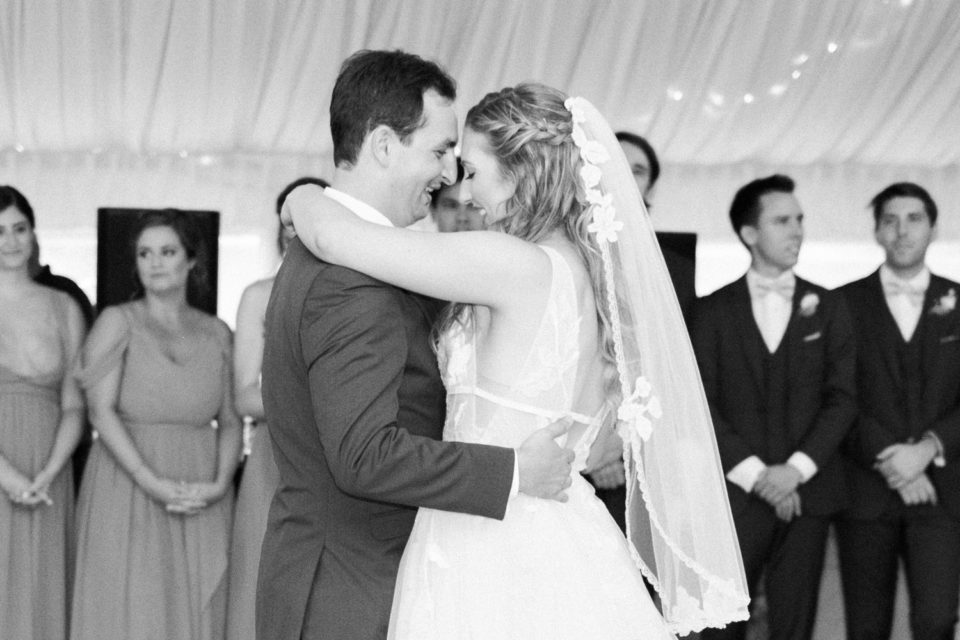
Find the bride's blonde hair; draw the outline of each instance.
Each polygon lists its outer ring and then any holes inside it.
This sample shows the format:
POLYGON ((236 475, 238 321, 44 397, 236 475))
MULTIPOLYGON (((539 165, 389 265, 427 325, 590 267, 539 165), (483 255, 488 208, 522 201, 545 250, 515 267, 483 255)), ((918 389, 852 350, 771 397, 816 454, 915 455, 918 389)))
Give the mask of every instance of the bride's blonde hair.
MULTIPOLYGON (((604 303, 604 282, 600 251, 587 227, 591 221, 580 173, 583 164, 579 149, 572 139, 573 123, 571 114, 564 105, 567 96, 553 88, 538 83, 523 83, 487 95, 467 113, 465 127, 483 136, 503 176, 516 184, 515 193, 506 201, 506 215, 489 227, 531 242, 538 242, 557 229, 561 229, 583 259, 591 278, 601 332, 600 339, 608 371, 607 389, 618 392, 615 382, 615 363, 610 321, 604 303)), ((462 316, 466 310, 463 304, 453 304, 447 311, 440 325, 443 330, 462 316)))

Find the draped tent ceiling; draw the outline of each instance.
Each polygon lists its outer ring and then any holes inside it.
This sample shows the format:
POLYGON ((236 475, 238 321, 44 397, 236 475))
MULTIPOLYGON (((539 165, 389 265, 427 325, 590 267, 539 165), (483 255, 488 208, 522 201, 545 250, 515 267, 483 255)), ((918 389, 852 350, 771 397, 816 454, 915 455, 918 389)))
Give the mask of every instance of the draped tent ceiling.
POLYGON ((658 226, 700 231, 702 238, 733 240, 724 215, 735 187, 761 174, 784 170, 796 178, 812 238, 869 240, 863 205, 878 189, 899 178, 924 182, 942 207, 941 239, 956 239, 960 225, 951 214, 960 208, 960 2, 947 0, 741 0, 191 0, 0 0, 0 182, 20 185, 36 206, 41 227, 65 233, 91 229, 97 206, 173 206, 220 209, 226 234, 255 234, 264 264, 269 258, 273 197, 286 182, 305 173, 328 175, 332 169, 327 109, 333 82, 342 59, 360 48, 401 48, 439 61, 459 82, 461 115, 486 92, 531 78, 591 99, 615 126, 643 134, 655 145, 665 166, 654 211, 658 226))
POLYGON ((495 88, 532 78, 590 98, 615 124, 646 133, 668 162, 707 164, 739 162, 914 164, 937 167, 960 163, 960 70, 960 7, 950 0, 797 2, 793 1, 414 0, 238 1, 89 0, 85 2, 3 0, 0 63, 0 147, 21 146, 28 150, 115 149, 139 153, 168 151, 321 154, 330 151, 327 110, 332 83, 342 59, 359 48, 402 48, 440 61, 459 81, 464 108, 495 88))

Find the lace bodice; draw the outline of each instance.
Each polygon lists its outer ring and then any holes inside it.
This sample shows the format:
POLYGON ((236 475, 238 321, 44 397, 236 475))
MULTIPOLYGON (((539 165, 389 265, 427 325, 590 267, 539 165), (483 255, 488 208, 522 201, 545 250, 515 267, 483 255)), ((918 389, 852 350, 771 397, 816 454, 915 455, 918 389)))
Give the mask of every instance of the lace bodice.
POLYGON ((595 407, 583 408, 582 380, 578 379, 583 359, 593 359, 594 355, 581 349, 581 316, 578 304, 578 294, 570 267, 560 253, 550 247, 541 247, 550 258, 552 269, 551 285, 539 326, 527 352, 516 354, 517 372, 514 382, 508 385, 499 384, 486 377, 478 364, 489 317, 485 308, 476 307, 442 336, 438 346, 438 357, 442 378, 447 391, 447 415, 443 439, 516 447, 534 431, 556 420, 569 416, 581 426, 571 431, 571 441, 577 439, 575 469, 582 469, 590 445, 596 434, 595 407))

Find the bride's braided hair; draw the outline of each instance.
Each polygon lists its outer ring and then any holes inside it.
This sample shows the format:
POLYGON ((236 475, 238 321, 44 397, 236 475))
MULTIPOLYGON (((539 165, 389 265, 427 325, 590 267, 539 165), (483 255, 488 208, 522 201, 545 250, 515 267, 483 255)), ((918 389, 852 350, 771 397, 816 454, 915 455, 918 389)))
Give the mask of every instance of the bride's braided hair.
POLYGON ((516 185, 516 192, 506 203, 506 216, 492 227, 533 242, 540 240, 559 226, 578 217, 583 210, 583 194, 578 177, 580 166, 579 152, 572 139, 572 118, 563 104, 565 97, 561 92, 542 85, 527 83, 488 94, 468 112, 465 126, 484 136, 503 174, 516 185))
MULTIPOLYGON (((559 227, 577 249, 587 268, 592 282, 601 332, 601 345, 609 374, 607 382, 608 396, 613 397, 618 390, 610 322, 604 301, 604 279, 600 253, 592 234, 586 231, 591 220, 579 171, 583 166, 579 149, 572 139, 573 123, 571 115, 564 104, 567 96, 553 88, 538 83, 524 83, 488 94, 467 113, 465 127, 483 135, 503 175, 516 185, 516 190, 506 203, 506 215, 489 227, 531 242, 539 242, 559 227)), ((444 328, 464 311, 463 305, 453 305, 440 328, 444 328)))

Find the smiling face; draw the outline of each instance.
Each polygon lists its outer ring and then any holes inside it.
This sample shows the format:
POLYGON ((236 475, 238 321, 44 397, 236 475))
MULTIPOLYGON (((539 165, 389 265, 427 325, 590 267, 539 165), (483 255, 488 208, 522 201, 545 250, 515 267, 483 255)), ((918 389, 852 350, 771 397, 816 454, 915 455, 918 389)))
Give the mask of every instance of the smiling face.
POLYGON ((458 137, 456 113, 451 101, 430 90, 423 94, 423 125, 410 134, 406 140, 392 146, 390 157, 391 197, 395 206, 390 217, 397 226, 407 226, 428 215, 432 192, 444 184, 451 184, 456 181, 456 161, 454 150, 458 137))
POLYGON ((913 197, 896 197, 887 201, 883 206, 875 230, 875 239, 886 252, 886 264, 902 277, 911 277, 920 271, 924 265, 927 248, 935 237, 935 229, 921 199, 913 197))
POLYGON ((484 136, 469 128, 465 128, 461 156, 461 162, 464 168, 464 178, 461 189, 464 197, 485 212, 485 223, 489 225, 502 219, 507 215, 506 203, 514 195, 516 188, 514 181, 502 175, 497 159, 491 151, 484 136))
POLYGON ((26 269, 31 255, 33 251, 34 233, 29 220, 19 209, 12 205, 0 211, 0 268, 12 270, 26 269))
POLYGON ((143 230, 136 242, 136 265, 138 276, 146 292, 154 294, 160 294, 172 291, 186 290, 189 273, 196 261, 188 257, 187 252, 175 230, 169 226, 152 226, 143 230))
POLYGON ((760 211, 756 225, 744 225, 740 232, 741 238, 750 250, 754 268, 763 275, 774 276, 792 268, 797 261, 804 234, 803 225, 803 214, 797 199, 792 193, 774 191, 763 195, 759 199, 760 211))

